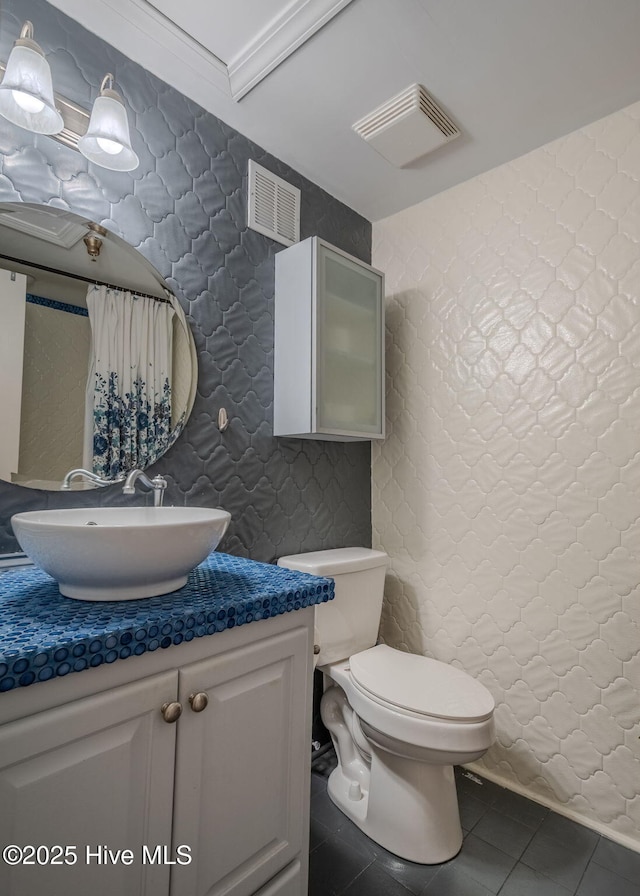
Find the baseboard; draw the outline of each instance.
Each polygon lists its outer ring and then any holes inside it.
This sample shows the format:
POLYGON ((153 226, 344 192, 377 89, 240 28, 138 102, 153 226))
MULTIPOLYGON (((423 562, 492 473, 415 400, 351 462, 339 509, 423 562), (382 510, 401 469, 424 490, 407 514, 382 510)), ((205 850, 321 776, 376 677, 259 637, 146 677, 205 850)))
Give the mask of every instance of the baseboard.
POLYGON ((547 799, 510 780, 508 780, 476 763, 471 763, 464 766, 479 777, 487 779, 530 800, 546 807, 559 814, 600 834, 606 838, 634 851, 640 853, 640 842, 622 833, 616 831, 604 824, 585 817, 575 812, 558 802, 547 799))

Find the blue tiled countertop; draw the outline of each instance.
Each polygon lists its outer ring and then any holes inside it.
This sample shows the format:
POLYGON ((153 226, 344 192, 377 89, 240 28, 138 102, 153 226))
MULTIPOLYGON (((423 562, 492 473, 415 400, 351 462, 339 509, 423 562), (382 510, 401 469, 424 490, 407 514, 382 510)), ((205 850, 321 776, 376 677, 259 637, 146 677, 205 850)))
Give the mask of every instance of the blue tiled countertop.
POLYGON ((333 580, 215 552, 192 571, 184 588, 170 594, 139 600, 119 602, 88 602, 63 597, 51 577, 35 567, 20 568, 0 575, 0 693, 6 691, 185 642, 231 628, 321 603, 334 598, 333 580))

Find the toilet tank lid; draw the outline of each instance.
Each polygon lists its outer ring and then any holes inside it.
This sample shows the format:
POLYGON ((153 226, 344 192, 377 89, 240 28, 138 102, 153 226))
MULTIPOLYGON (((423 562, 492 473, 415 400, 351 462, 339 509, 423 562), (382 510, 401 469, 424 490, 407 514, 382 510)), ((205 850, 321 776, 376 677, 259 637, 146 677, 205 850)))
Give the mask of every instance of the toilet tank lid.
POLYGON ((349 547, 285 556, 278 560, 279 566, 320 576, 332 576, 384 566, 388 565, 388 557, 384 552, 360 547, 349 547))

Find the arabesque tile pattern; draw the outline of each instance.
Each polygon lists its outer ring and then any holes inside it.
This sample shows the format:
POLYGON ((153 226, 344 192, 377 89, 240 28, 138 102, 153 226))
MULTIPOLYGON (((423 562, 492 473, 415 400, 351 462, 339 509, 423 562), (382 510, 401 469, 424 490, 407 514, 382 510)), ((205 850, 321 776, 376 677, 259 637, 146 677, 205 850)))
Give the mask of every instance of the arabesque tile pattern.
POLYGON ((496 700, 497 741, 485 758, 483 771, 590 822, 640 849, 640 591, 640 103, 375 225, 373 263, 387 274, 387 440, 373 447, 374 546, 391 554, 382 632, 387 643, 461 666, 489 687, 496 700))
MULTIPOLYGON (((25 19, 33 21, 37 38, 51 65, 56 90, 88 110, 105 72, 113 72, 127 109, 140 166, 132 173, 113 172, 90 164, 79 153, 2 120, 0 128, 0 202, 42 203, 69 210, 102 224, 141 252, 156 268, 181 300, 193 334, 198 358, 198 386, 194 407, 182 436, 151 471, 168 476, 166 503, 225 507, 233 517, 221 549, 265 562, 289 553, 370 543, 370 444, 273 438, 273 341, 275 254, 285 247, 247 228, 247 165, 250 157, 301 189, 301 237, 316 235, 366 261, 370 260, 371 225, 358 214, 62 14, 44 0, 9 0, 1 7, 0 58, 6 59, 25 19), (216 423, 219 408, 228 410, 230 427, 221 435, 216 423)), ((10 525, 11 514, 22 511, 69 506, 129 503, 117 486, 95 492, 45 492, 0 482, 0 553, 19 550, 10 525)))

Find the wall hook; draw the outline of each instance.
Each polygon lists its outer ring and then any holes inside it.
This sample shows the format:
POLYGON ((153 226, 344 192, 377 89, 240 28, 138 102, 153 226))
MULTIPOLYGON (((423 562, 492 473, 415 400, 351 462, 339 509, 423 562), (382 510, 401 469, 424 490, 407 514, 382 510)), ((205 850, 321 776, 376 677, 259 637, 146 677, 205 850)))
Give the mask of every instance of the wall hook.
POLYGON ((225 408, 220 408, 218 415, 218 427, 220 432, 224 432, 228 428, 229 422, 228 416, 227 412, 225 408))

